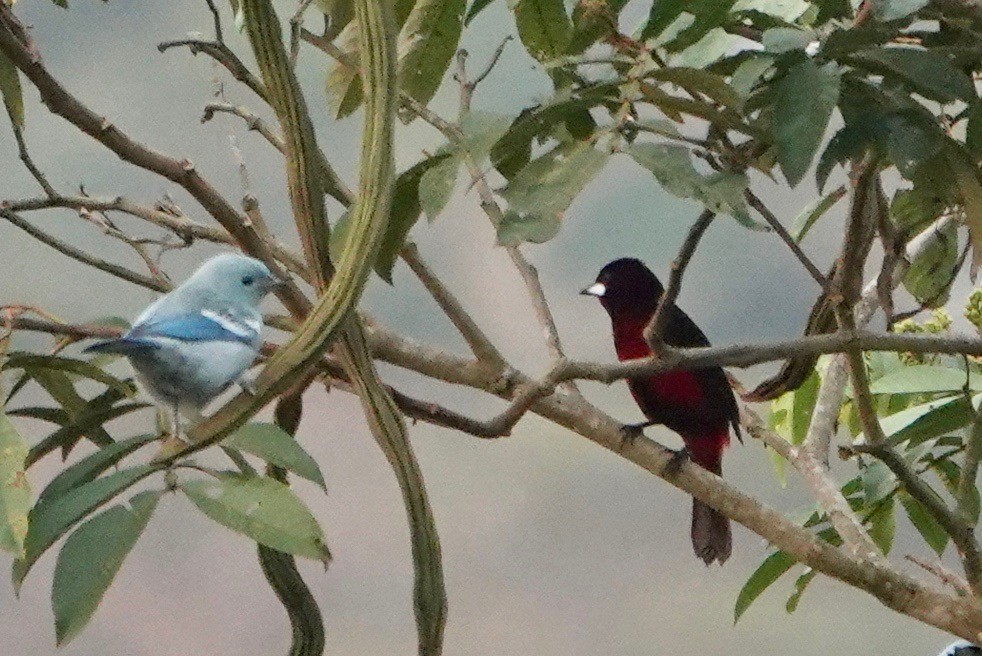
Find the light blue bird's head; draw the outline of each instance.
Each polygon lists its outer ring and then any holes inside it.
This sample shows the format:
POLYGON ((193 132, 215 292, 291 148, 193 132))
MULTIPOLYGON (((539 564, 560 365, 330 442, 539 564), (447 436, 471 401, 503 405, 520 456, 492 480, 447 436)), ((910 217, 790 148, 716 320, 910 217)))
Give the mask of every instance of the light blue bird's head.
POLYGON ((265 264, 256 259, 239 254, 227 253, 213 257, 206 262, 177 290, 185 297, 195 297, 200 301, 223 307, 234 307, 243 305, 253 308, 257 308, 264 297, 285 282, 272 274, 265 264))

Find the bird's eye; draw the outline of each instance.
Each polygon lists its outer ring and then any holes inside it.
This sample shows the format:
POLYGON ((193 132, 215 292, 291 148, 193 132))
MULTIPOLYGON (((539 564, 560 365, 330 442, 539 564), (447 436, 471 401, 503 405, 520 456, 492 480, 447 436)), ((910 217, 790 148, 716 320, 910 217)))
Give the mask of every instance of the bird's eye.
POLYGON ((249 276, 242 278, 242 283, 246 286, 251 286, 254 282, 254 278, 250 276, 249 276))

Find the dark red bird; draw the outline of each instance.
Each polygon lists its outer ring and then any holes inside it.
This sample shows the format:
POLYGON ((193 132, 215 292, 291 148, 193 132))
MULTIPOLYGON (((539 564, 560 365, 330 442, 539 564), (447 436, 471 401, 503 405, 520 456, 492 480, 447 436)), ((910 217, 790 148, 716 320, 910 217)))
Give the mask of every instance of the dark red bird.
MULTIPOLYGON (((627 381, 632 395, 650 422, 625 426, 625 436, 630 437, 648 425, 661 424, 682 436, 685 446, 680 454, 720 476, 723 449, 729 444, 731 425, 740 439, 738 406, 722 367, 712 367, 686 371, 675 371, 627 381)), ((653 315, 664 292, 663 286, 654 274, 639 260, 626 258, 613 261, 602 269, 593 285, 581 293, 598 297, 611 319, 616 352, 621 361, 646 357, 653 354, 642 333, 653 315)), ((731 554, 731 534, 728 518, 693 498, 691 537, 695 554, 708 565, 715 561, 723 564, 731 554)), ((666 344, 679 347, 703 347, 711 344, 691 318, 673 305, 664 325, 663 338, 666 344)))

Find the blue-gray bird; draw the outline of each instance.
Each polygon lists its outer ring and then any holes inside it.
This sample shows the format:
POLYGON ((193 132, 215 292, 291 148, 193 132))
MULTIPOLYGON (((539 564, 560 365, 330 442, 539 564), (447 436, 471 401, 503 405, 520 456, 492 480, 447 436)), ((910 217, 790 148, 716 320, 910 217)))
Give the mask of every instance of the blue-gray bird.
POLYGON ((957 641, 943 650, 938 656, 982 656, 982 649, 965 641, 957 641))
POLYGON ((242 255, 227 253, 209 259, 184 283, 152 304, 138 317, 129 331, 117 339, 100 342, 84 349, 88 352, 121 354, 129 359, 139 380, 160 407, 172 415, 174 435, 180 435, 180 415, 197 422, 204 407, 234 383, 238 383, 248 390, 249 386, 242 377, 255 360, 261 341, 262 319, 259 306, 264 297, 282 283, 262 262, 242 255))

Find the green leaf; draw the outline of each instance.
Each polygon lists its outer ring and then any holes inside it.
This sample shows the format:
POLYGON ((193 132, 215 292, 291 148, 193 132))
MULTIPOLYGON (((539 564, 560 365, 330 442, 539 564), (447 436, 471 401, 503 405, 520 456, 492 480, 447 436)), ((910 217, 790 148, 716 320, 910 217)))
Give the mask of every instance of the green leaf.
POLYGON ((877 504, 892 493, 897 484, 896 477, 890 469, 880 461, 874 460, 862 469, 860 477, 862 483, 865 507, 869 508, 877 504))
POLYGON ((101 427, 108 422, 136 411, 150 407, 150 403, 139 403, 124 403, 119 405, 93 404, 73 419, 72 423, 65 425, 49 435, 31 448, 28 461, 32 464, 54 449, 61 447, 64 452, 71 449, 83 436, 87 436, 101 446, 107 446, 115 442, 110 438, 108 442, 94 438, 99 431, 105 432, 101 427))
MULTIPOLYGON (((671 23, 678 17, 680 12, 675 9, 681 4, 686 13, 693 15, 695 19, 673 39, 664 46, 669 50, 675 52, 681 51, 703 39, 708 32, 718 29, 728 17, 735 0, 688 0, 687 2, 679 3, 674 0, 668 2, 656 2, 655 5, 662 4, 669 6, 674 13, 671 23)), ((649 36, 649 27, 651 19, 644 29, 642 38, 649 36)), ((655 12, 654 5, 651 13, 655 12)))
POLYGON ((497 228, 497 242, 499 246, 516 246, 524 242, 543 243, 551 239, 558 233, 561 223, 560 216, 556 214, 548 215, 542 215, 534 214, 522 215, 510 210, 505 213, 502 221, 497 228))
MULTIPOLYGON (((448 153, 441 153, 425 159, 399 175, 396 180, 389 220, 375 263, 375 271, 385 281, 392 285, 392 273, 395 263, 411 229, 418 219, 421 211, 419 192, 420 181, 423 174, 449 157, 448 153)), ((338 234, 347 227, 347 222, 339 220, 332 233, 332 247, 338 243, 338 248, 342 248, 347 234, 338 234)), ((332 248, 332 259, 336 250, 332 248)))
POLYGON ((253 478, 224 472, 216 479, 195 480, 182 483, 179 487, 202 512, 213 520, 262 544, 286 553, 322 561, 326 564, 331 558, 321 530, 312 514, 288 486, 269 478, 253 478))
POLYGON ((6 416, 0 411, 0 549, 13 553, 18 557, 22 557, 24 553, 24 540, 29 526, 28 513, 31 506, 31 491, 26 475, 25 463, 28 451, 26 442, 6 416))
POLYGON ((794 586, 794 590, 787 600, 785 608, 787 613, 793 613, 798 607, 801 597, 808 586, 818 573, 818 571, 808 567, 805 572, 796 579, 794 586))
POLYGON ((982 158, 982 100, 977 100, 972 102, 967 122, 965 144, 968 151, 976 161, 982 158))
POLYGON ((925 7, 929 2, 929 0, 880 0, 873 4, 873 11, 876 19, 883 22, 887 22, 903 18, 925 7))
POLYGON ((326 90, 329 102, 329 109, 332 116, 336 119, 344 118, 354 112, 362 102, 363 94, 362 84, 357 65, 360 60, 360 55, 357 25, 353 20, 341 33, 335 41, 346 57, 346 63, 336 62, 331 69, 326 79, 326 90))
POLYGON ((654 0, 650 9, 649 16, 640 36, 643 41, 653 36, 657 36, 679 18, 683 11, 689 11, 688 5, 697 5, 689 0, 654 0))
POLYGON ((911 263, 903 279, 904 288, 922 305, 932 308, 941 307, 948 299, 951 286, 956 276, 959 253, 957 226, 953 223, 936 232, 938 238, 929 243, 911 263))
POLYGON ((513 177, 501 194, 508 201, 510 209, 516 212, 534 213, 544 216, 549 216, 563 213, 583 189, 602 169, 606 163, 609 153, 596 149, 588 143, 579 142, 572 144, 561 144, 544 155, 532 161, 513 177))
POLYGON ((475 111, 469 111, 460 119, 460 126, 462 137, 458 147, 468 153, 478 166, 487 159, 492 148, 503 136, 508 130, 512 122, 512 118, 506 115, 475 111))
POLYGON ((564 54, 572 36, 572 25, 564 6, 563 0, 519 0, 514 9, 517 30, 521 41, 530 55, 537 60, 542 61, 552 60, 564 54))
POLYGON ((605 0, 601 2, 593 2, 583 1, 575 3, 572 14, 573 33, 569 45, 566 50, 567 54, 578 54, 582 53, 611 31, 611 25, 616 25, 618 17, 629 0, 605 0))
POLYGON ((136 393, 136 389, 130 382, 121 380, 109 374, 102 369, 84 360, 47 355, 42 355, 26 353, 13 353, 8 356, 2 368, 3 370, 12 369, 22 369, 29 371, 40 369, 67 372, 96 381, 110 388, 114 389, 124 397, 133 397, 136 393))
POLYGON ((794 226, 790 231, 792 236, 796 242, 800 243, 808 232, 822 216, 842 198, 846 195, 846 188, 840 187, 824 195, 809 204, 801 213, 796 220, 794 226))
POLYGON ((570 90, 564 90, 540 105, 524 110, 514 121, 507 131, 494 145, 490 151, 491 160, 496 169, 509 179, 529 162, 532 143, 534 139, 543 137, 555 129, 558 124, 567 122, 583 112, 617 97, 619 92, 617 85, 604 83, 591 85, 578 89, 575 95, 570 90))
POLYGON ((810 425, 820 381, 817 372, 812 371, 798 389, 784 394, 772 402, 772 411, 770 421, 771 428, 795 446, 802 444, 810 425))
POLYGON ((648 78, 654 80, 672 83, 691 93, 702 93, 720 104, 738 108, 742 103, 742 97, 722 77, 706 70, 686 67, 672 67, 670 68, 660 68, 649 73, 648 78))
POLYGON ((881 427, 893 445, 899 444, 908 439, 915 443, 954 431, 964 427, 973 419, 973 412, 970 404, 965 401, 964 395, 955 395, 937 399, 905 409, 881 419, 881 427))
POLYGON ((118 471, 108 476, 96 479, 79 486, 70 492, 47 503, 37 503, 30 512, 28 530, 24 543, 25 557, 14 562, 13 569, 14 588, 18 591, 25 577, 41 555, 78 522, 122 492, 160 469, 156 466, 146 465, 118 471))
POLYGON ((418 193, 420 206, 430 221, 435 220, 445 207, 453 193, 461 162, 458 156, 450 156, 424 172, 419 181, 418 193))
POLYGON ((748 97, 756 85, 773 65, 774 57, 761 54, 754 56, 750 56, 742 62, 732 74, 730 84, 733 89, 744 99, 748 97))
POLYGON ((922 504, 904 491, 900 491, 897 495, 911 522, 931 549, 940 557, 946 549, 950 537, 936 519, 926 511, 922 504))
POLYGON ((727 32, 723 29, 718 27, 709 30, 696 41, 687 47, 672 59, 672 63, 676 66, 698 69, 708 67, 716 62, 734 50, 741 38, 727 32))
POLYGON ((774 137, 777 148, 777 158, 785 177, 792 186, 796 186, 802 179, 810 166, 816 152, 821 143, 838 98, 840 74, 834 64, 819 67, 812 59, 807 59, 789 70, 776 86, 774 106, 774 137))
POLYGON ((0 93, 13 125, 18 128, 24 128, 24 108, 22 92, 18 70, 6 55, 0 52, 0 93))
POLYGON ((155 509, 161 493, 153 490, 135 495, 130 501, 131 507, 117 505, 85 522, 67 539, 58 556, 52 586, 52 605, 55 618, 56 640, 58 647, 66 644, 79 634, 91 618, 127 556, 143 532, 155 509))
POLYGON ((793 567, 797 563, 794 559, 783 551, 777 551, 766 558, 762 563, 751 575, 740 591, 735 604, 734 617, 734 624, 738 621, 747 609, 765 590, 793 567))
POLYGON ((969 377, 963 369, 934 365, 915 365, 905 367, 885 375, 874 382, 870 387, 872 394, 918 394, 948 392, 962 390, 968 381, 969 389, 982 392, 982 375, 973 371, 969 377))
POLYGON ((275 465, 317 484, 326 491, 326 484, 317 463, 299 444, 294 438, 274 424, 256 422, 247 424, 222 441, 222 445, 252 454, 271 464, 275 465))
POLYGON ((399 63, 399 77, 402 90, 425 105, 434 96, 457 49, 461 36, 467 0, 417 0, 402 30, 400 38, 402 56, 399 63))
POLYGON ((762 36, 762 44, 766 52, 777 54, 788 52, 794 50, 804 50, 812 41, 816 40, 815 35, 810 32, 793 28, 783 27, 775 27, 766 30, 762 36))
POLYGON ((91 481, 110 468, 116 465, 124 458, 143 446, 156 440, 157 436, 153 434, 146 434, 120 441, 102 448, 65 469, 54 478, 40 494, 38 503, 50 503, 70 492, 78 487, 91 481))
POLYGON ((979 176, 979 169, 963 150, 955 146, 949 139, 946 150, 946 158, 954 175, 963 208, 964 222, 968 229, 972 252, 970 270, 970 276, 974 280, 982 263, 982 181, 979 176))
POLYGON ((969 77, 955 67, 942 55, 931 51, 906 47, 885 47, 860 51, 850 57, 872 71, 897 78, 910 84, 914 90, 927 98, 941 102, 951 102, 955 100, 970 102, 975 99, 974 85, 969 77))
POLYGON ((772 16, 786 22, 793 22, 804 14, 809 9, 810 4, 804 0, 737 0, 732 9, 734 13, 739 12, 750 11, 772 16))
POLYGON ((650 171, 666 191, 678 197, 695 199, 711 210, 732 215, 749 227, 759 227, 749 216, 743 197, 748 181, 744 174, 717 172, 705 176, 696 171, 692 163, 689 150, 682 146, 647 143, 634 143, 628 151, 637 163, 650 171))

